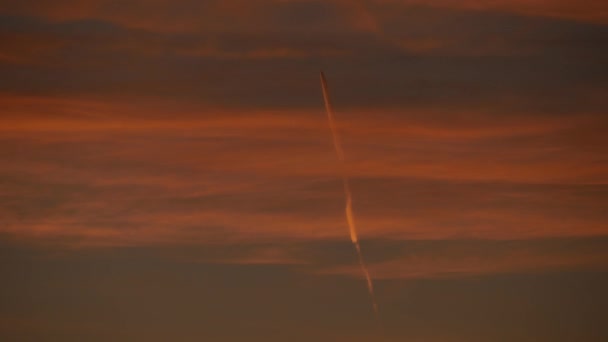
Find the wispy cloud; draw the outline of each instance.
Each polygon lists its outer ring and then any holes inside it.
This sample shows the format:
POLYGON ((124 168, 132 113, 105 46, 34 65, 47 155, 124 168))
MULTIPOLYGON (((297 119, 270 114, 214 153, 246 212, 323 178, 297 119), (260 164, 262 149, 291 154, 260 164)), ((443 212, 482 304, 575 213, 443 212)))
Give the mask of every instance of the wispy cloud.
MULTIPOLYGON (((10 98, 3 100, 9 110, 1 121, 3 166, 1 171, 3 198, 3 232, 32 239, 54 238, 79 245, 131 245, 178 244, 281 239, 321 239, 341 237, 348 231, 341 217, 340 185, 334 181, 339 174, 321 111, 243 112, 185 108, 182 116, 163 106, 131 103, 35 98, 10 98), (30 113, 20 118, 17 113, 30 113)), ((342 129, 348 149, 349 171, 357 197, 353 204, 361 223, 361 234, 366 237, 389 237, 397 239, 450 239, 456 237, 475 237, 487 239, 518 239, 567 236, 600 236, 606 234, 604 208, 607 201, 602 147, 601 116, 575 116, 566 119, 536 115, 489 120, 483 112, 459 118, 451 113, 394 113, 385 118, 357 111, 342 129)))

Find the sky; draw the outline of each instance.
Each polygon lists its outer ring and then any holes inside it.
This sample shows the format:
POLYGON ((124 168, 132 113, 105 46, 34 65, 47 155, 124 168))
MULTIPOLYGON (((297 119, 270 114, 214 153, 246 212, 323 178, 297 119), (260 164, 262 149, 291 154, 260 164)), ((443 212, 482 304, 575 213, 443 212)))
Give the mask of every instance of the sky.
POLYGON ((192 0, 104 0, 0 1, 0 341, 409 341, 413 342, 608 341, 608 15, 608 2, 597 0, 327 0, 323 1, 269 0, 196 1, 192 0), (361 249, 374 284, 380 319, 376 320, 344 214, 343 174, 349 178, 361 249), (319 82, 321 69, 327 77, 345 157, 343 165, 336 157, 319 82))

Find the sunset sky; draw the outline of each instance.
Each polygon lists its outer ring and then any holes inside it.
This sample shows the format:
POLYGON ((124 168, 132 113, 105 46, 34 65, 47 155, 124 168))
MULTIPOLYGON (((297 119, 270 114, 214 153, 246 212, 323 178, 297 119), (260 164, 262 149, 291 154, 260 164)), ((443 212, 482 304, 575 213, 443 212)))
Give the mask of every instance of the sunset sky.
POLYGON ((0 341, 226 341, 415 342, 608 341, 608 2, 598 0, 336 0, 314 1, 280 0, 54 0, 0 1, 0 341), (341 172, 349 177, 361 248, 375 286, 381 322, 376 321, 345 218, 341 172), (336 159, 318 78, 322 69, 328 80, 345 157, 344 166, 336 159))

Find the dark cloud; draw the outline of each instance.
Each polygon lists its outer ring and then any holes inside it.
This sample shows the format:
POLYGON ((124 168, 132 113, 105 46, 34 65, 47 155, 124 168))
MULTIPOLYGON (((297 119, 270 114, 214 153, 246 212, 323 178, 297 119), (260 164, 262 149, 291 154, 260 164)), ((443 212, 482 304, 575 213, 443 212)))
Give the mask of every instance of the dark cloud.
POLYGON ((338 104, 346 106, 448 105, 470 107, 491 105, 507 110, 531 110, 552 112, 595 111, 605 107, 606 74, 601 67, 607 56, 608 32, 604 26, 514 15, 421 7, 406 7, 381 22, 382 33, 363 31, 349 26, 333 5, 289 3, 267 12, 266 25, 258 29, 175 32, 155 32, 148 29, 130 28, 98 19, 53 22, 27 17, 5 17, 2 30, 7 38, 4 55, 2 92, 31 94, 113 95, 122 94, 159 96, 226 106, 257 107, 305 107, 318 106, 316 74, 320 68, 327 70, 338 104), (302 26, 285 24, 279 20, 299 21, 284 13, 297 13, 302 26), (322 26, 335 21, 335 26, 322 26))
MULTIPOLYGON (((15 336, 28 340, 47 338, 127 341, 142 338, 154 341, 177 336, 186 341, 210 338, 226 341, 238 341, 246 336, 255 340, 276 340, 365 341, 377 337, 366 300, 365 285, 358 280, 333 276, 309 276, 301 272, 301 266, 285 265, 212 265, 195 259, 173 258, 184 253, 212 256, 240 255, 239 249, 231 247, 219 253, 215 247, 200 247, 192 253, 182 249, 133 248, 91 249, 57 253, 7 243, 2 239, 0 268, 6 276, 2 284, 0 314, 8 324, 0 325, 0 336, 11 339, 15 336)), ((600 314, 606 303, 604 292, 607 283, 605 272, 579 271, 540 273, 487 275, 451 279, 401 280, 378 280, 376 284, 387 336, 395 340, 423 338, 441 341, 457 341, 463 338, 473 341, 523 339, 530 338, 543 341, 568 341, 573 338, 600 342, 607 335, 600 314)), ((395 243, 376 241, 363 246, 370 256, 379 252, 387 255, 395 252, 419 255, 438 253, 443 258, 446 251, 456 258, 477 253, 491 263, 495 255, 525 246, 550 254, 606 250, 604 240, 552 240, 500 242, 488 245, 481 241, 395 243)), ((347 255, 353 252, 349 243, 299 244, 301 255, 346 263, 347 255)))

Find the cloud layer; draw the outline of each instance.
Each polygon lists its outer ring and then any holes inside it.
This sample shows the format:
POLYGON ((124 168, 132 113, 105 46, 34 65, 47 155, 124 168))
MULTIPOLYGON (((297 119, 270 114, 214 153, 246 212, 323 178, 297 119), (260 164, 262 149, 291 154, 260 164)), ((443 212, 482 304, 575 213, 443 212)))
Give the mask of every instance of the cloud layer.
MULTIPOLYGON (((52 4, 26 0, 2 6, 0 32, 3 42, 0 52, 0 139, 2 203, 0 231, 14 238, 73 247, 198 245, 203 246, 272 245, 217 262, 314 264, 313 260, 282 245, 299 241, 312 244, 346 238, 338 173, 324 119, 317 70, 326 70, 334 98, 354 194, 354 208, 363 238, 387 241, 530 241, 528 249, 507 262, 507 255, 494 256, 491 266, 477 264, 485 250, 471 256, 447 250, 447 261, 423 259, 433 275, 451 267, 475 269, 461 274, 523 270, 539 267, 598 265, 602 257, 579 250, 574 254, 548 254, 533 241, 559 239, 602 239, 607 232, 606 104, 608 80, 603 61, 608 57, 605 4, 597 1, 495 1, 483 4, 475 1, 231 1, 122 1, 57 1, 52 4)), ((418 274, 409 257, 398 256, 371 266, 380 277, 418 274)), ((348 269, 322 267, 316 271, 348 274, 348 269)))
MULTIPOLYGON (((36 97, 8 97, 1 100, 8 113, 1 121, 3 159, 9 161, 2 167, 2 231, 18 239, 68 247, 157 246, 215 246, 225 251, 209 258, 197 256, 194 261, 309 265, 321 272, 349 274, 350 268, 319 266, 305 253, 294 253, 292 244, 305 241, 312 246, 323 241, 347 241, 347 229, 343 220, 339 170, 321 108, 314 110, 267 110, 241 111, 182 105, 177 107, 168 102, 108 102, 36 97), (232 245, 243 247, 244 254, 231 255, 232 245)), ((546 252, 535 241, 559 239, 600 239, 607 234, 605 207, 607 202, 604 119, 598 115, 547 116, 543 115, 499 115, 489 112, 443 112, 439 110, 386 110, 379 115, 368 110, 338 113, 355 197, 354 207, 363 240, 404 241, 399 250, 408 251, 408 241, 455 241, 470 239, 488 241, 530 241, 519 250, 487 255, 492 249, 473 249, 470 255, 459 247, 426 251, 422 256, 398 255, 371 264, 372 273, 380 277, 436 276, 448 272, 467 274, 522 271, 539 268, 605 266, 606 256, 581 249, 546 252)), ((381 249, 369 254, 382 255, 381 249)))

